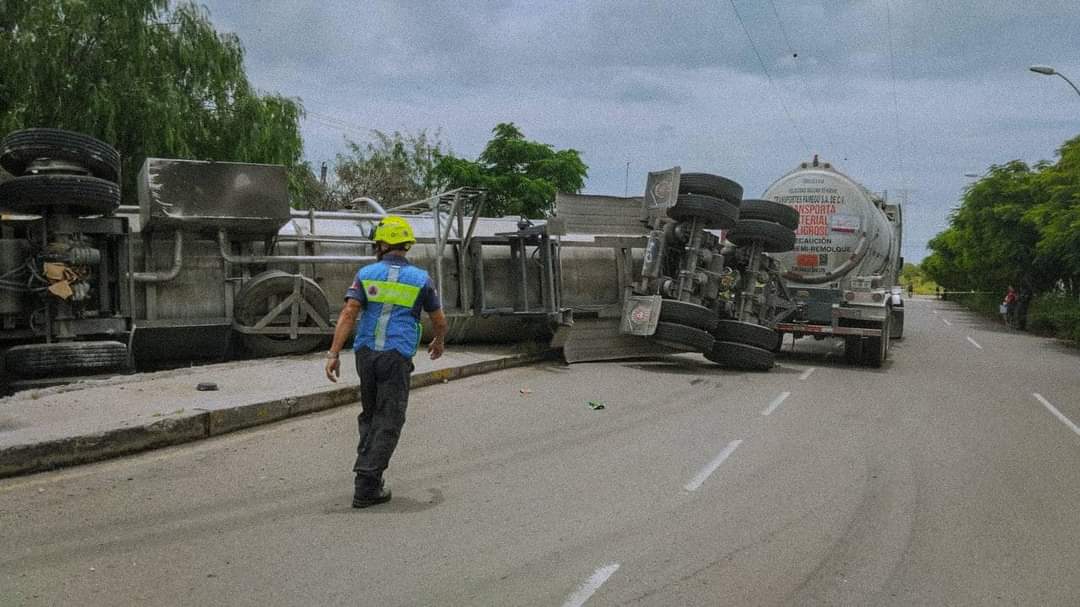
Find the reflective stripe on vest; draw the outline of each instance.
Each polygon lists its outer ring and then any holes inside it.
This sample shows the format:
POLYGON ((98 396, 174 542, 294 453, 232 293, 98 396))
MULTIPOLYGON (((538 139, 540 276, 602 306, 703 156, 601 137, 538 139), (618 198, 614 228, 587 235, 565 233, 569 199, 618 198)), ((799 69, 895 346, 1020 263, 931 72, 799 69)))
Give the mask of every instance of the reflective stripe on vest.
POLYGON ((386 333, 395 304, 404 308, 412 308, 419 296, 421 288, 416 286, 397 282, 400 274, 401 267, 392 265, 389 269, 387 279, 383 281, 375 280, 363 280, 362 284, 368 301, 383 305, 374 332, 374 341, 375 349, 381 351, 385 349, 386 333))

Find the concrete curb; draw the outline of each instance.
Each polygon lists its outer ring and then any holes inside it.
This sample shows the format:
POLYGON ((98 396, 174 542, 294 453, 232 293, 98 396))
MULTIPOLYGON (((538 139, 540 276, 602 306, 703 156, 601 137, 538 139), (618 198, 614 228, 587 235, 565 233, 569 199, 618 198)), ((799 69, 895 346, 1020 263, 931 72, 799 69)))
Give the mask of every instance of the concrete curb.
MULTIPOLYGON (((14 446, 0 449, 0 478, 10 477, 114 458, 143 451, 207 438, 242 429, 358 402, 356 386, 337 388, 299 396, 211 411, 196 412, 140 425, 113 429, 98 433, 14 446)), ((410 384, 413 389, 467 377, 534 363, 550 358, 552 352, 543 351, 514 355, 441 369, 413 374, 410 384)))

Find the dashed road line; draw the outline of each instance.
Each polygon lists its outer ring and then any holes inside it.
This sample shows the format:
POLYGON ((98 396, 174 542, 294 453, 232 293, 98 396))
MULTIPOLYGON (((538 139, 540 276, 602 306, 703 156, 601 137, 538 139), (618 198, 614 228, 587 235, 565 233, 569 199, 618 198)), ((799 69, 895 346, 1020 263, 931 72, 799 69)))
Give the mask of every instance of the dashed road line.
POLYGON ((574 593, 563 603, 563 607, 582 607, 592 596, 621 566, 617 563, 612 563, 598 569, 584 582, 580 585, 574 593))
POLYGON ((809 378, 812 373, 816 370, 816 367, 810 367, 803 372, 799 377, 799 380, 805 380, 809 378))
POLYGON ((782 403, 791 395, 791 392, 785 391, 775 398, 766 409, 762 411, 761 415, 767 416, 774 412, 779 406, 782 403))
POLYGON ((685 490, 691 492, 697 490, 709 477, 738 447, 742 441, 740 440, 735 440, 730 443, 707 465, 689 482, 684 487, 685 490))
POLYGON ((952 324, 948 319, 944 318, 941 319, 946 326, 952 326, 952 324))
POLYGON ((1080 435, 1080 428, 1067 417, 1063 414, 1039 393, 1033 393, 1033 396, 1045 407, 1063 423, 1071 429, 1075 434, 1080 435))
POLYGON ((978 349, 983 349, 983 347, 972 338, 968 335, 966 339, 972 344, 972 345, 978 349))

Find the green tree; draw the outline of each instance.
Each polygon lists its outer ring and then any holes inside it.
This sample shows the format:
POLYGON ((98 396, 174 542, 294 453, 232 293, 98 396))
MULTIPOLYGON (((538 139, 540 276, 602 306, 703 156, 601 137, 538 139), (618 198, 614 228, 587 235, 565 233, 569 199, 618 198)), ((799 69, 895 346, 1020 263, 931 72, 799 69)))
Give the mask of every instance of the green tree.
POLYGON ((337 156, 335 171, 337 182, 335 196, 345 203, 359 196, 372 197, 387 208, 423 199, 433 194, 434 184, 433 170, 437 161, 443 154, 444 146, 438 131, 430 137, 424 129, 413 135, 396 132, 389 134, 376 130, 372 132, 373 139, 361 145, 348 140, 349 153, 337 156))
POLYGON ((992 166, 986 177, 966 188, 961 206, 951 215, 950 228, 930 241, 929 246, 933 253, 923 265, 931 277, 940 284, 953 288, 994 291, 1003 290, 1008 285, 1025 286, 1033 290, 1044 288, 1053 280, 1054 274, 1052 261, 1039 255, 1036 248, 1040 238, 1040 230, 1029 214, 1042 196, 1036 178, 1043 165, 1038 165, 1034 170, 1022 161, 1013 161, 1003 165, 992 166))
POLYGON ((913 288, 914 292, 922 294, 931 293, 935 291, 937 285, 932 281, 924 270, 922 266, 911 263, 904 263, 900 275, 900 284, 906 288, 910 284, 913 288))
POLYGON ((244 51, 236 35, 216 33, 205 9, 188 2, 171 7, 169 0, 0 0, 0 133, 27 127, 58 127, 91 134, 117 147, 124 160, 123 190, 127 200, 134 200, 136 173, 147 156, 284 164, 290 171, 290 185, 294 196, 303 196, 311 169, 300 161, 303 147, 298 125, 303 110, 298 100, 255 91, 248 81, 243 67, 244 51))
POLYGON ((1036 252, 1057 270, 1055 278, 1063 280, 1070 288, 1073 296, 1080 295, 1080 136, 1066 142, 1058 151, 1060 158, 1056 164, 1045 166, 1036 178, 1036 184, 1040 193, 1040 201, 1026 213, 1025 219, 1039 226, 1040 236, 1036 252))
POLYGON ((512 123, 500 123, 493 130, 493 136, 476 162, 447 155, 439 158, 434 170, 435 183, 443 188, 452 188, 469 186, 486 188, 488 192, 485 215, 519 215, 537 219, 553 209, 556 192, 579 192, 584 185, 588 168, 574 149, 556 150, 550 145, 526 140, 522 132, 512 123))

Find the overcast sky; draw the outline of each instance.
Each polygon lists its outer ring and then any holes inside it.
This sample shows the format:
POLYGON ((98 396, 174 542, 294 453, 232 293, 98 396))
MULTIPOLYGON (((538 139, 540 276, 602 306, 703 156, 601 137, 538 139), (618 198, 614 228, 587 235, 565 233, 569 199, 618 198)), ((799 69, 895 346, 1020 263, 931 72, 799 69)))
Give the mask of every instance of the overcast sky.
POLYGON ((1050 64, 1080 85, 1080 3, 1076 0, 819 0, 607 1, 480 1, 257 0, 203 0, 217 29, 237 33, 246 47, 248 76, 258 89, 300 98, 309 114, 303 125, 307 157, 315 167, 344 150, 344 137, 365 141, 370 130, 440 131, 456 155, 475 159, 499 122, 514 121, 528 138, 580 151, 589 167, 586 193, 640 195, 647 171, 673 167, 721 174, 743 184, 746 198, 759 197, 772 181, 816 153, 874 191, 907 192, 905 257, 917 263, 926 253, 925 243, 942 228, 972 174, 1011 160, 1052 160, 1063 141, 1080 133, 1080 97, 1060 77, 1035 75, 1026 68, 1033 64, 1050 64))

